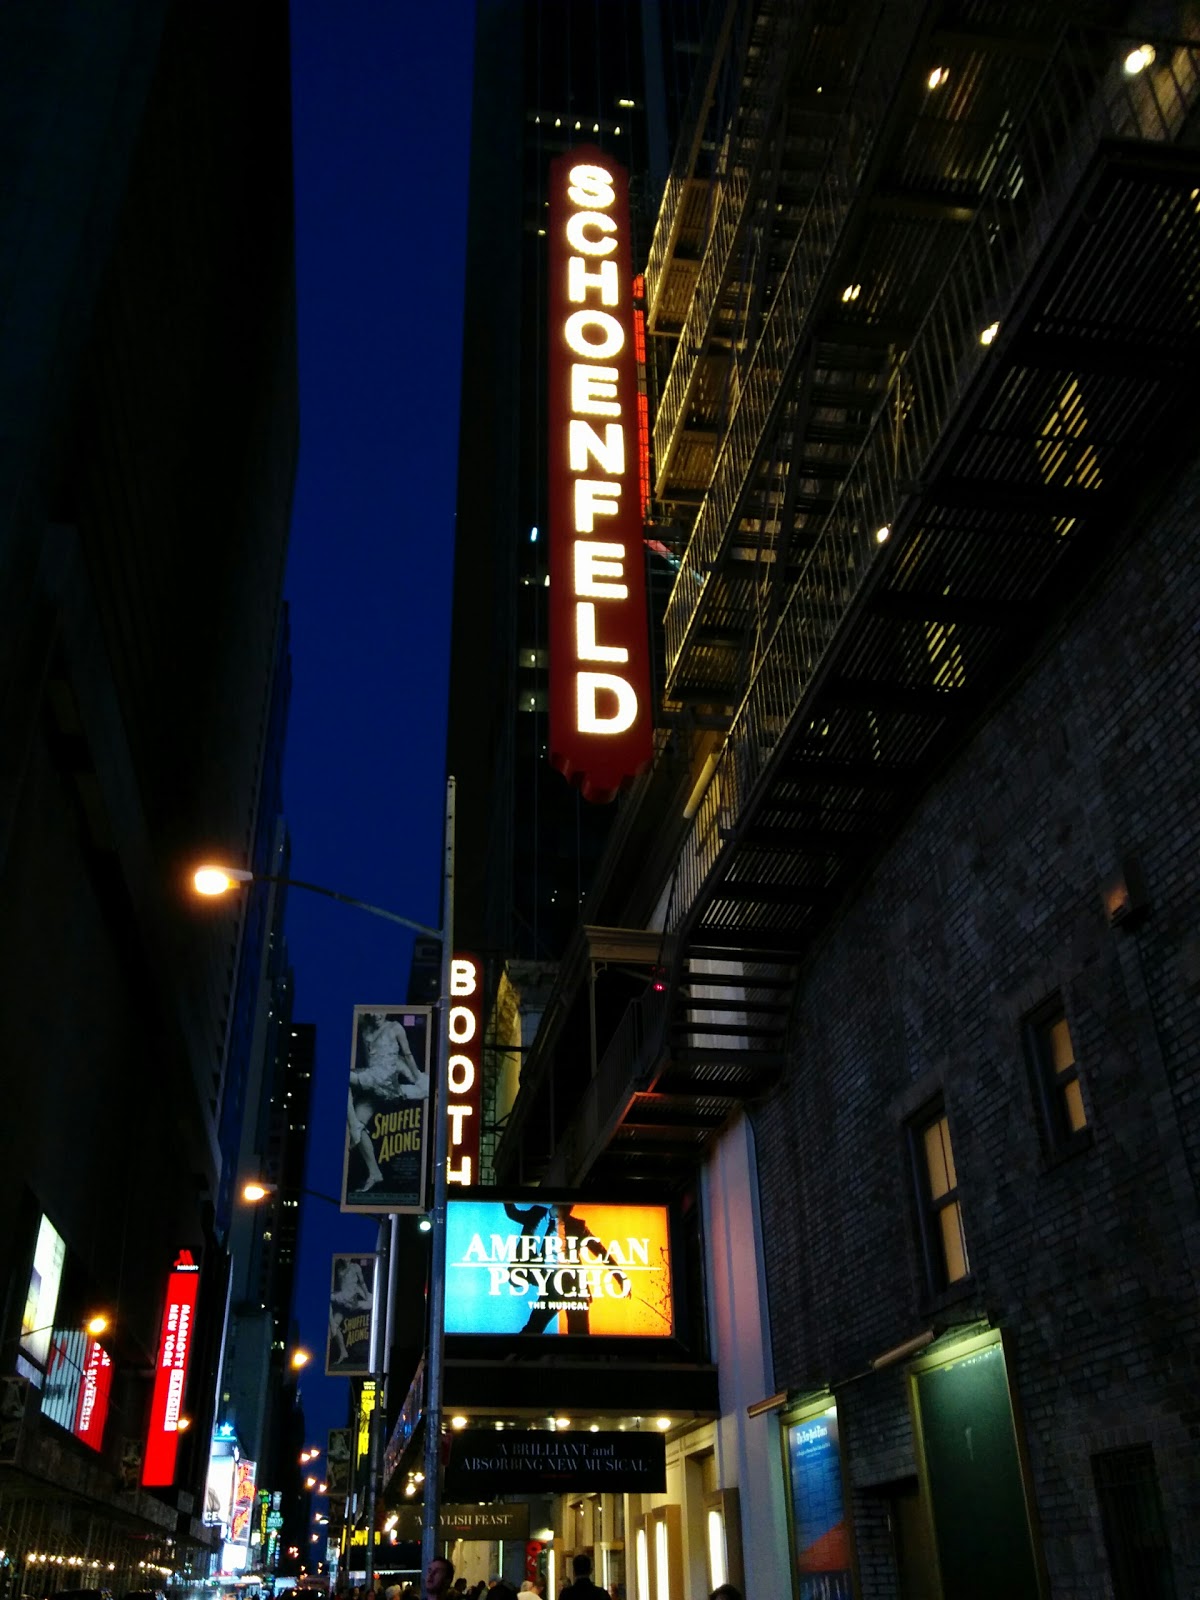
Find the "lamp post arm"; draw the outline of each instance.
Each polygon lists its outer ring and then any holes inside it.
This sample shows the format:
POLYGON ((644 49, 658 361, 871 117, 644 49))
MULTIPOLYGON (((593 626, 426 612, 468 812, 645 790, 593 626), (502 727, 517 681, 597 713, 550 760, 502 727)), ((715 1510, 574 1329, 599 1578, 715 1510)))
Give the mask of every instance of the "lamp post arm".
POLYGON ((442 1451, 441 1432, 445 1322, 446 1234, 449 1139, 449 1121, 446 1110, 449 1073, 449 1034, 454 914, 456 782, 453 776, 447 779, 444 841, 443 938, 436 1091, 433 1097, 435 1124, 431 1256, 426 1373, 423 1506, 421 1571, 423 1575, 437 1552, 440 1535, 442 1451))
POLYGON ((271 883, 300 889, 318 894, 436 939, 441 939, 441 930, 423 924, 387 909, 311 882, 281 875, 253 873, 248 876, 248 881, 259 883, 271 883))

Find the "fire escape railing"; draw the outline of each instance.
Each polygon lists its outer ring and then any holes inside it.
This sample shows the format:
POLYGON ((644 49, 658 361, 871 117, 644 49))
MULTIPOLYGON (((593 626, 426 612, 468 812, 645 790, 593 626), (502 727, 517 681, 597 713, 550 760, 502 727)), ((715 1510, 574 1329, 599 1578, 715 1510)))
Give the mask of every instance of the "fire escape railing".
POLYGON ((711 63, 708 73, 697 73, 693 78, 681 123, 681 134, 659 208, 645 273, 648 325, 653 328, 666 266, 674 249, 678 235, 682 203, 689 183, 693 179, 703 140, 705 125, 717 78, 730 44, 735 18, 746 0, 726 0, 725 5, 712 5, 698 59, 711 63))
POLYGON ((665 1052, 670 999, 665 989, 650 986, 627 1007, 561 1137, 557 1141, 551 1165, 541 1180, 546 1185, 574 1183, 591 1145, 602 1137, 608 1120, 640 1082, 651 1074, 665 1052))
POLYGON ((687 921, 731 829, 744 814, 784 731, 792 724, 822 661, 882 548, 876 530, 891 524, 912 486, 918 482, 967 386, 990 354, 979 338, 984 327, 1003 320, 1076 185, 1105 139, 1169 144, 1179 137, 1200 99, 1200 43, 1157 41, 1154 71, 1127 78, 1121 63, 1143 40, 1107 36, 1111 64, 1098 83, 1094 68, 1096 35, 1071 34, 1052 55, 1005 156, 907 353, 892 375, 887 396, 824 523, 733 723, 716 770, 682 849, 665 927, 670 934, 687 921))
POLYGON ((717 457, 712 480, 694 525, 665 614, 668 695, 697 613, 707 576, 723 544, 735 530, 754 480, 754 466, 791 391, 791 379, 803 354, 805 326, 820 303, 822 286, 861 188, 861 179, 898 86, 897 53, 905 54, 913 25, 893 13, 890 29, 879 29, 860 76, 847 92, 848 107, 836 127, 826 164, 816 183, 772 305, 745 374, 731 420, 717 457))
POLYGON ((762 67, 755 75, 753 87, 739 102, 736 129, 730 136, 716 179, 716 206, 701 262, 689 313, 675 349, 654 425, 654 455, 660 474, 669 466, 686 412, 686 405, 701 357, 706 349, 735 260, 737 245, 752 222, 774 136, 781 139, 780 104, 799 27, 800 7, 784 6, 765 14, 762 35, 754 42, 762 67))

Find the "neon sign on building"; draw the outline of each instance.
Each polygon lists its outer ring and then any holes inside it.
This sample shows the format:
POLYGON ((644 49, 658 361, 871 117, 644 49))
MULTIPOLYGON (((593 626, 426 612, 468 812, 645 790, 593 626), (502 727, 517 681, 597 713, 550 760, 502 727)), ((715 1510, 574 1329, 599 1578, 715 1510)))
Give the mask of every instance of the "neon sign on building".
POLYGON ((472 956, 459 954, 451 962, 446 1114, 449 1119, 447 1180, 450 1184, 470 1185, 479 1182, 481 1079, 482 999, 478 961, 472 956))
POLYGON ((142 1483, 144 1487, 168 1487, 173 1484, 197 1296, 199 1271, 189 1251, 181 1251, 170 1274, 160 1336, 149 1427, 143 1464, 142 1483))
POLYGON ((558 158, 550 168, 549 263, 549 372, 550 646, 549 755, 550 763, 594 801, 609 800, 647 765, 653 752, 638 434, 639 392, 632 310, 627 173, 595 147, 579 147, 558 158))

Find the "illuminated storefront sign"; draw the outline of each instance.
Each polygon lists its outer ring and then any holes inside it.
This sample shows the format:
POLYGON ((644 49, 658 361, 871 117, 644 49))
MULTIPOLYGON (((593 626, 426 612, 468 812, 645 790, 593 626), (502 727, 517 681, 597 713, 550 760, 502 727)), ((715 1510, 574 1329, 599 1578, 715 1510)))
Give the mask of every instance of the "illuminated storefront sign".
POLYGON ((548 464, 550 523, 550 643, 549 760, 592 801, 609 800, 647 765, 653 752, 638 433, 638 374, 633 324, 627 173, 595 147, 579 147, 558 158, 550 168, 548 464))
POLYGON ((522 1202, 453 1200, 447 1206, 446 1332, 452 1334, 671 1337, 673 1322, 668 1212, 665 1207, 584 1203, 528 1203, 522 1202))
POLYGON ((109 1403, 112 1380, 112 1362, 110 1356, 96 1340, 88 1339, 77 1413, 73 1430, 78 1438, 95 1450, 101 1450, 109 1403))
POLYGON ((445 1471, 445 1493, 479 1500, 507 1494, 568 1492, 661 1493, 666 1489, 665 1440, 661 1434, 624 1432, 567 1434, 552 1432, 470 1430, 450 1436, 445 1471))
POLYGON ((361 1385, 356 1446, 356 1466, 360 1468, 369 1453, 371 1415, 375 1408, 375 1384, 373 1380, 367 1380, 361 1385))
POLYGON ((824 1411, 806 1416, 787 1427, 785 1444, 791 1490, 790 1506, 796 1589, 799 1600, 851 1600, 852 1586, 849 1540, 844 1507, 836 1405, 830 1405, 824 1411))
POLYGON ((189 1251, 181 1251, 169 1278, 160 1336, 150 1420, 142 1471, 142 1484, 146 1487, 167 1487, 173 1484, 176 1461, 180 1421, 183 1405, 198 1287, 199 1270, 189 1251))
POLYGON ((481 1091, 482 998, 479 964, 473 956, 457 955, 451 961, 449 1033, 447 1116, 449 1120, 447 1178, 448 1183, 467 1185, 479 1182, 481 1091))
POLYGON ((97 1341, 79 1330, 55 1328, 42 1404, 42 1413, 97 1451, 101 1450, 112 1377, 112 1363, 107 1353, 97 1341))

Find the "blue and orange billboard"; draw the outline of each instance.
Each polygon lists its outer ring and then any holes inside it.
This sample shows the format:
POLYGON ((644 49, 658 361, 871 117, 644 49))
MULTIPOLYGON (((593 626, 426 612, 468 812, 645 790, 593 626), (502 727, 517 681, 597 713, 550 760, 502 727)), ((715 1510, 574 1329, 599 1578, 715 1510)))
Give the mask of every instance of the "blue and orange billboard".
POLYGON ((524 1198, 519 1201, 452 1200, 447 1207, 446 1333, 452 1334, 670 1338, 674 1333, 668 1208, 591 1202, 561 1203, 524 1198))

